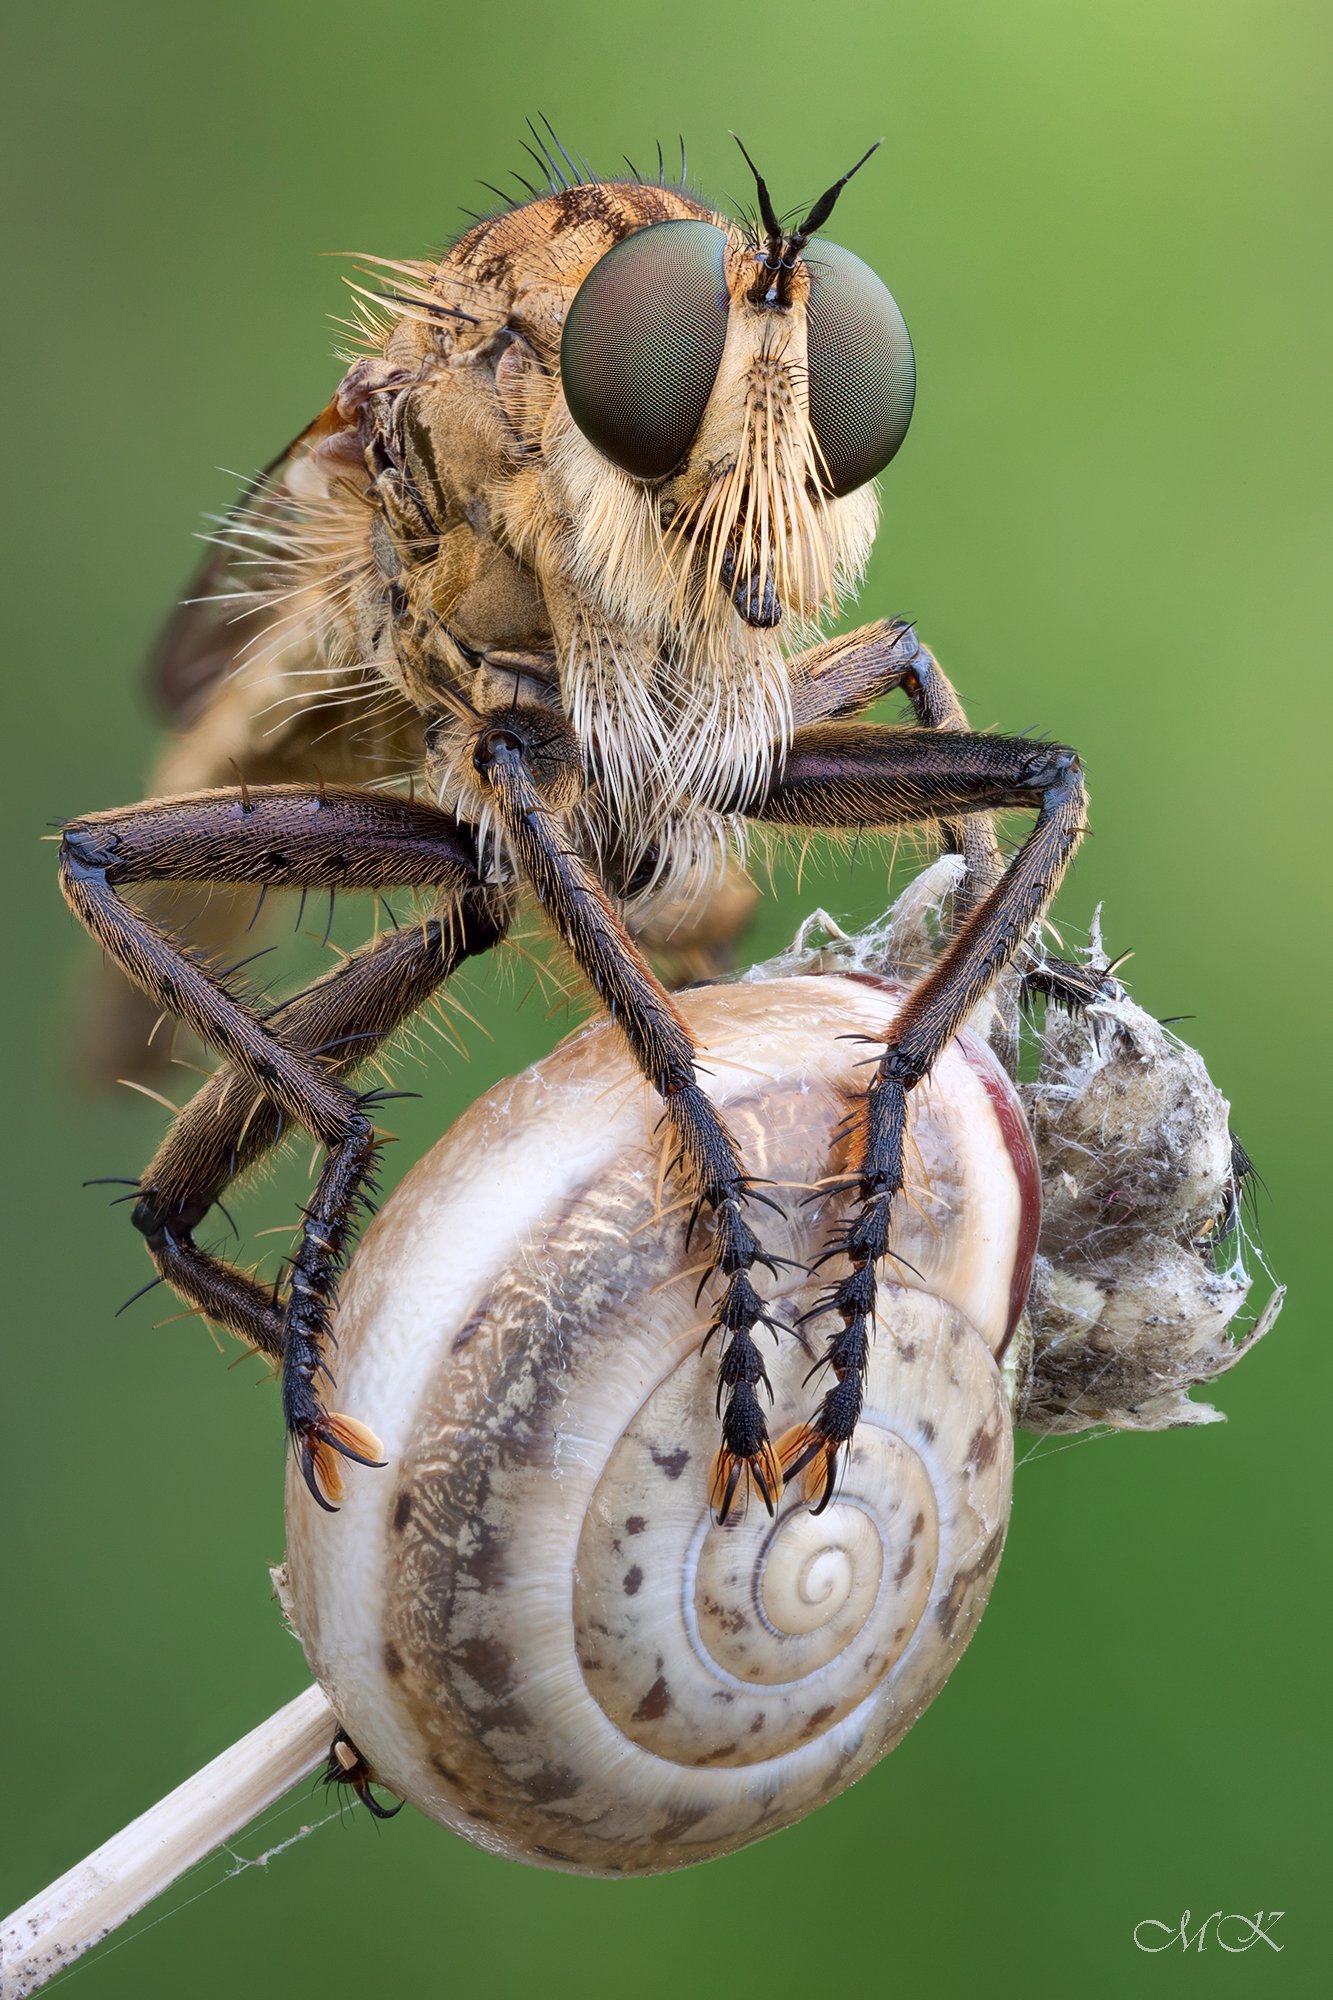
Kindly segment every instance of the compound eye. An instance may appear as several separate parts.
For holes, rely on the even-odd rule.
[[[633,477],[644,480],[664,479],[683,462],[697,433],[715,383],[725,340],[729,302],[723,264],[726,235],[711,223],[689,219],[653,224],[610,248],[583,281],[568,311],[562,336],[561,369],[566,402],[579,429],[598,450]]]
[[[827,488],[838,497],[868,482],[889,463],[903,442],[911,418],[915,388],[914,356],[906,325],[892,295],[868,265],[838,244],[813,238],[802,253],[810,280],[807,320],[810,418],[825,461]]]

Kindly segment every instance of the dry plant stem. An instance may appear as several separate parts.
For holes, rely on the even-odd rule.
[[[17,2000],[38,1990],[169,1886],[178,1876],[219,1847],[323,1762],[337,1724],[322,1692],[312,1685],[6,1919],[0,1929],[0,2000]]]

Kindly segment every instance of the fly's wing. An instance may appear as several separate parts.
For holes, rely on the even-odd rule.
[[[360,494],[365,475],[356,433],[335,398],[259,475],[218,526],[209,555],[162,631],[149,662],[150,685],[176,727],[158,762],[152,783],[156,792],[191,790],[245,780],[257,782],[299,781],[317,772],[354,778],[387,775],[379,761],[412,754],[394,740],[408,706],[384,730],[367,732],[347,710],[381,709],[392,697],[372,661],[364,658],[357,629],[358,593],[368,592],[373,575],[368,514]]]
[[[192,577],[186,595],[173,609],[158,635],[148,661],[147,681],[157,702],[178,728],[186,729],[202,715],[219,684],[229,677],[237,660],[263,629],[264,615],[262,606],[238,607],[237,598],[243,587],[233,535],[245,524],[256,530],[280,522],[287,467],[328,414],[324,412],[264,468],[221,522],[214,547]]]
[[[420,719],[392,690],[358,641],[358,593],[371,574],[368,511],[355,488],[360,459],[356,433],[332,402],[261,472],[216,530],[213,547],[157,641],[149,663],[150,686],[175,726],[155,762],[148,793],[164,796],[239,783],[382,781],[420,766]],[[95,1077],[107,1078],[159,1067],[170,1058],[171,1032],[167,1027],[149,1043],[155,1017],[146,1000],[109,966],[93,999],[84,1039],[88,1066]],[[185,934],[208,956],[225,961],[248,947],[235,945],[255,911],[255,891],[157,889],[146,896],[156,919]]]

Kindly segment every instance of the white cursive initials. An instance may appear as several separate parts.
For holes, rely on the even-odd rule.
[[[1261,1940],[1277,1953],[1285,1948],[1270,1935],[1270,1929],[1285,1915],[1284,1911],[1257,1911],[1253,1917],[1234,1913],[1213,1912],[1191,1933],[1192,1912],[1186,1910],[1175,1927],[1156,1919],[1144,1919],[1134,1927],[1133,1940],[1140,1951],[1158,1953],[1179,1944],[1183,1951],[1204,1952],[1209,1926],[1213,1927],[1215,1942],[1225,1951],[1233,1955],[1247,1951]],[[1161,1933],[1159,1942],[1143,1933]],[[1232,1927],[1229,1937],[1223,1933],[1223,1926]]]

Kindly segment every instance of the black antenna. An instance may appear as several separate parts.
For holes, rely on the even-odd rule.
[[[756,182],[760,213],[766,234],[766,267],[772,271],[779,270],[783,260],[784,232],[773,206],[769,190],[765,181],[738,135],[733,132],[733,136]]]
[[[816,202],[805,219],[786,241],[786,251],[789,258],[799,255],[811,235],[821,227],[831,213],[842,190],[884,141],[875,142],[847,173],[832,185]]]

